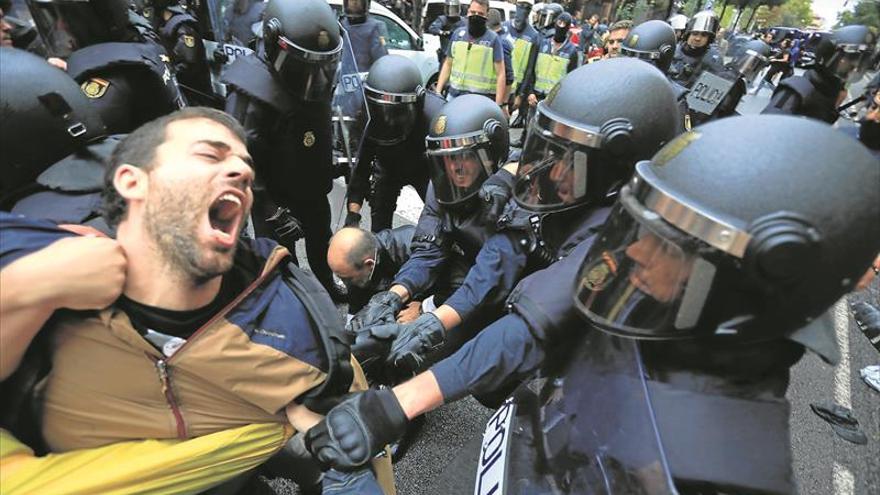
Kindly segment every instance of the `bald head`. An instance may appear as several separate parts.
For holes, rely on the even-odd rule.
[[[327,256],[328,264],[333,272],[344,282],[360,287],[365,287],[375,266],[378,243],[374,234],[363,229],[347,227],[338,231],[331,239]]]

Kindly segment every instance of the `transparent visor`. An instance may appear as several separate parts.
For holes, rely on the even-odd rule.
[[[580,270],[575,289],[575,305],[594,324],[608,332],[628,337],[666,339],[688,336],[699,320],[716,272],[715,266],[697,254],[697,242],[666,224],[653,212],[642,209],[631,196],[624,197],[623,192],[620,201],[611,214],[600,236],[591,248]]]
[[[588,165],[590,161],[588,148],[575,145],[563,146],[552,140],[541,136],[539,132],[530,132],[524,147],[522,158],[517,173],[517,180],[514,193],[516,201],[523,207],[534,210],[555,209],[577,203],[587,195],[587,179]],[[532,131],[538,131],[533,126]]]
[[[449,17],[461,17],[461,10],[460,3],[456,2],[451,3],[447,3],[445,6],[445,15]]]
[[[649,62],[655,64],[660,57],[660,53],[656,51],[644,51],[635,49],[623,44],[621,47],[621,54],[628,57],[641,59]]]
[[[551,11],[543,11],[538,13],[535,21],[538,27],[542,28],[546,28],[552,26],[555,16]]]
[[[431,166],[431,178],[437,200],[442,204],[451,205],[461,203],[469,199],[478,192],[482,184],[492,174],[492,164],[485,149],[477,147],[448,150],[437,150],[428,152]]]
[[[407,138],[415,125],[417,116],[421,106],[421,97],[420,93],[400,94],[381,93],[366,85],[365,90],[367,103],[371,120],[369,138],[380,144],[395,144],[401,142]]]
[[[50,54],[57,57],[66,58],[75,51],[94,44],[111,41],[110,33],[107,27],[108,23],[101,18],[92,7],[89,2],[56,2],[28,1],[33,18]]]
[[[752,50],[747,50],[736,62],[735,70],[749,81],[754,80],[755,76],[767,65],[767,58]]]
[[[330,52],[313,52],[299,47],[283,37],[279,37],[279,52],[274,64],[274,68],[283,81],[288,85],[293,94],[300,94],[305,101],[323,101],[331,98],[337,80],[342,43]]]
[[[864,74],[868,66],[869,52],[860,50],[855,46],[849,45],[845,45],[838,54],[834,70],[835,74],[847,82],[854,82],[859,80]]]

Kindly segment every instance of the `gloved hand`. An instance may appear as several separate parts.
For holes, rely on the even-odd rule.
[[[348,211],[345,218],[344,227],[359,227],[362,217],[360,213],[356,212]]]
[[[351,352],[361,366],[370,383],[394,384],[398,382],[397,377],[392,368],[386,365],[386,359],[390,352],[391,346],[399,331],[399,325],[391,325],[384,324],[362,328],[356,333],[355,340],[351,348]]]
[[[362,328],[378,324],[393,323],[396,319],[396,315],[402,307],[403,303],[400,296],[390,291],[384,291],[376,294],[370,299],[366,306],[357,313],[348,324],[348,330],[353,333],[357,333]]]
[[[483,221],[482,225],[494,226],[500,217],[510,197],[510,189],[504,185],[488,181],[481,186],[478,193],[481,200],[481,214]]]
[[[368,462],[388,444],[400,437],[405,433],[408,420],[399,402],[390,389],[372,389],[351,396],[329,412],[325,418],[306,433],[305,446],[322,465],[344,471],[359,468]]]
[[[400,371],[412,373],[419,371],[424,363],[426,356],[445,342],[446,331],[439,319],[432,313],[425,313],[411,323],[402,325],[396,324],[401,327],[397,332],[398,336],[391,345],[391,351],[387,361]],[[379,326],[376,331],[387,332]]]

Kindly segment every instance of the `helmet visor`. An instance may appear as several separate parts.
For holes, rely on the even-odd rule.
[[[768,59],[754,50],[748,49],[737,60],[735,70],[750,82],[754,80],[755,76],[767,65]]]
[[[580,270],[575,291],[575,304],[579,311],[600,328],[608,332],[629,337],[651,339],[667,339],[690,336],[699,319],[716,273],[716,267],[699,255],[699,242],[665,223],[653,211],[643,209],[625,187],[621,194],[620,201],[612,212],[599,237],[591,248]]]
[[[688,31],[690,33],[696,32],[701,33],[706,33],[712,35],[716,34],[718,23],[717,18],[709,15],[696,15],[691,20],[691,25]]]
[[[869,54],[867,45],[840,45],[839,52],[836,57],[836,63],[834,66],[834,73],[846,82],[854,82],[858,80],[863,76],[868,64]]]
[[[370,127],[369,138],[380,144],[396,144],[406,139],[414,127],[420,106],[418,94],[393,94],[378,92],[367,86],[365,90],[370,118]]]
[[[445,15],[449,17],[461,17],[461,6],[459,1],[447,1],[445,5]]]
[[[576,204],[587,196],[587,175],[590,152],[588,148],[572,144],[564,146],[555,140],[544,136],[533,127],[525,144],[522,160],[517,171],[517,180],[514,193],[516,202],[528,209],[537,211],[546,210],[553,210]]]
[[[481,147],[463,148],[441,149],[428,151],[431,168],[431,179],[438,202],[442,204],[451,205],[458,204],[466,201],[476,194],[485,180],[492,174],[492,165],[485,149]]]
[[[300,94],[305,101],[322,101],[331,99],[336,82],[342,48],[342,42],[333,50],[326,52],[316,52],[300,47],[283,36],[279,36],[278,41],[279,48],[277,57],[273,65],[276,71],[283,81],[290,86],[290,90],[295,94]]]
[[[102,19],[93,8],[90,2],[68,1],[59,2],[41,1],[29,1],[28,3],[34,20],[50,54],[57,57],[66,58],[75,51],[94,44],[111,41],[111,34],[108,27],[110,23]]]

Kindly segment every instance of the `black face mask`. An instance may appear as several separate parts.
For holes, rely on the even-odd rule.
[[[484,35],[486,31],[487,18],[477,15],[469,15],[468,18],[468,31],[471,36],[476,37],[480,37]]]
[[[527,20],[529,14],[531,9],[529,7],[521,6],[517,6],[514,19],[513,24],[516,29],[520,31],[524,30],[526,26]]]
[[[859,140],[867,147],[874,150],[880,149],[880,123],[865,119],[860,122],[859,135]]]
[[[553,38],[557,43],[562,43],[566,39],[569,30],[568,27],[562,26],[556,26]]]

